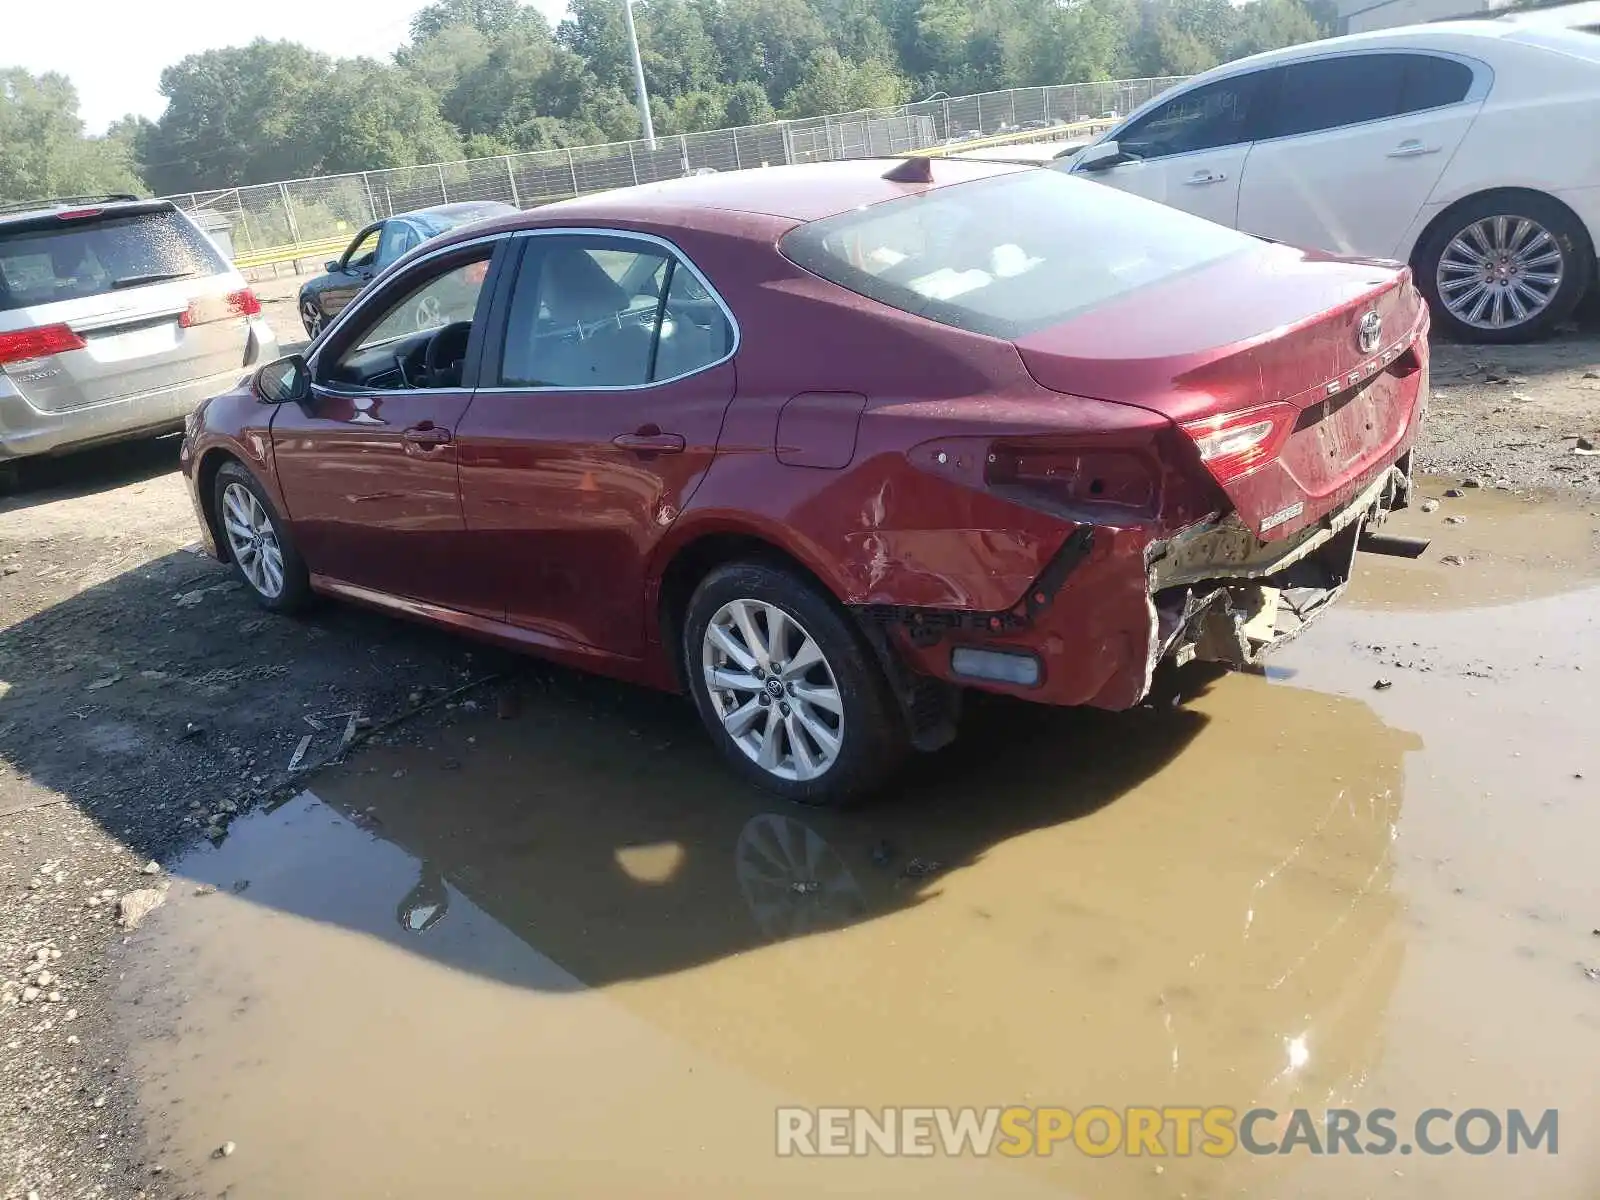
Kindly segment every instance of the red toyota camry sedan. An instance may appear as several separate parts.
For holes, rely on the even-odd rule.
[[[1246,666],[1299,630],[1346,586],[1361,531],[1407,500],[1411,444],[1428,388],[1427,312],[1404,267],[1300,252],[1050,170],[918,158],[823,164],[697,177],[565,202],[454,231],[394,264],[301,355],[277,361],[191,418],[182,462],[207,541],[270,609],[295,610],[320,593],[415,617],[641,684],[688,691],[731,764],[758,783],[797,800],[831,804],[872,789],[911,748],[932,749],[952,737],[965,688],[1056,704],[1126,709],[1144,698],[1159,664],[1199,659]]]

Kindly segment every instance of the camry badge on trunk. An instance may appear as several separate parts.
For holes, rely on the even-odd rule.
[[[1361,317],[1358,328],[1358,342],[1361,352],[1365,354],[1374,352],[1380,344],[1382,335],[1382,320],[1377,310],[1367,312]]]

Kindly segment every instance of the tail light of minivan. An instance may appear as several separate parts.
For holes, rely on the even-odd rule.
[[[54,324],[9,332],[0,332],[0,366],[85,348],[86,342],[66,324]]]

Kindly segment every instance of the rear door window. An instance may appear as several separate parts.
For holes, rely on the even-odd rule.
[[[508,316],[499,385],[507,387],[580,389],[638,387],[686,376],[723,360],[733,348],[732,328],[719,302],[674,253],[656,242],[575,234],[533,238],[519,270]]]
[[[1462,102],[1471,90],[1474,80],[1473,70],[1462,62],[1434,55],[1407,54],[1400,106],[1402,112],[1422,111]]]
[[[1392,117],[1401,111],[1401,93],[1408,54],[1350,54],[1288,64],[1283,70],[1281,86],[1266,125],[1265,138],[1300,135]]]
[[[65,219],[52,216],[0,227],[0,312],[84,298],[178,279],[223,273],[229,268],[214,244],[175,211],[113,213]]]
[[[376,265],[385,266],[396,261],[408,251],[421,243],[421,239],[414,229],[404,222],[392,221],[384,226],[377,252]]]
[[[804,225],[785,236],[779,247],[796,264],[841,286],[901,310],[965,330],[1013,340],[1102,303],[1260,245],[1247,235],[1163,205],[1050,170],[1023,170],[1001,176],[934,189]]]

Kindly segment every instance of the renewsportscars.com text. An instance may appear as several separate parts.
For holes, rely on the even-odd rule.
[[[779,1156],[1027,1156],[1071,1152],[1088,1156],[1223,1157],[1242,1152],[1253,1155],[1410,1155],[1558,1153],[1558,1111],[1429,1108],[1408,1119],[1387,1108],[1276,1111],[1193,1106],[1060,1108],[1015,1106],[1003,1108],[778,1108],[775,1148]]]

